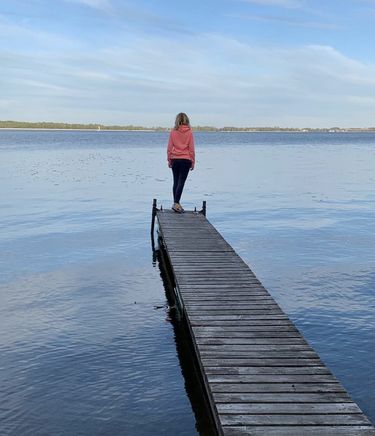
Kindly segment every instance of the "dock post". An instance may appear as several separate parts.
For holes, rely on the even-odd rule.
[[[202,210],[199,212],[202,214],[205,216],[206,216],[206,201],[203,201]]]
[[[157,213],[157,199],[153,199],[152,213],[151,230],[151,242],[153,251],[155,251],[155,250],[154,231],[156,215]]]

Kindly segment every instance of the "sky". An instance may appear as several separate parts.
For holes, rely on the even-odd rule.
[[[177,112],[187,112],[193,125],[232,126],[329,127],[375,127],[375,0],[192,0],[188,1],[124,0],[0,0],[0,120],[49,121],[155,126],[172,126]]]

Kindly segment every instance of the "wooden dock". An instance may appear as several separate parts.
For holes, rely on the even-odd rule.
[[[176,295],[190,332],[202,378],[217,430],[219,435],[278,435],[282,436],[327,435],[375,435],[375,430],[370,422],[281,309],[249,268],[205,217],[205,213],[186,212],[182,214],[157,209],[154,203],[154,214],[157,218],[159,237],[168,257],[174,275]]]

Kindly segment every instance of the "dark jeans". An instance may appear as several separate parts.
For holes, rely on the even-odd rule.
[[[179,203],[181,197],[185,182],[187,178],[191,165],[191,161],[187,159],[173,159],[172,161],[173,181],[174,179],[173,188],[174,203]]]

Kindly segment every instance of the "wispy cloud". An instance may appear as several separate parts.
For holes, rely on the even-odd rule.
[[[299,8],[303,6],[305,1],[301,0],[242,0],[240,1],[266,6],[276,6],[284,8]]]
[[[190,30],[182,23],[180,17],[169,18],[164,14],[156,12],[139,4],[135,4],[131,2],[116,2],[109,0],[62,0],[66,3],[73,3],[101,11],[110,17],[116,25],[116,27],[131,29],[139,28],[143,30],[147,29],[148,31],[155,30],[174,33],[194,33]]]
[[[186,27],[181,21],[181,17],[175,17],[171,19],[160,13],[156,13],[146,8],[136,5],[122,4],[117,6],[115,14],[119,22],[125,22],[129,24],[136,25],[147,26],[147,29],[152,29],[160,31],[177,33],[182,34],[192,34],[193,32]]]
[[[75,39],[70,35],[64,35],[50,31],[35,28],[27,22],[15,22],[9,19],[9,17],[0,15],[0,41],[7,41],[7,50],[3,52],[9,52],[15,47],[24,51],[26,45],[28,54],[29,53],[34,50],[53,47],[57,50],[60,49],[72,49],[81,47],[80,42]]]
[[[306,21],[301,19],[295,18],[296,19],[275,16],[261,15],[242,15],[238,14],[236,15],[232,14],[228,17],[256,21],[274,23],[283,24],[289,26],[295,26],[299,27],[312,28],[332,30],[336,30],[343,29],[339,25],[330,23],[319,22],[315,21]]]
[[[91,8],[97,9],[103,11],[107,13],[112,13],[113,9],[113,7],[110,0],[64,0],[64,1],[72,3],[78,3]]]

